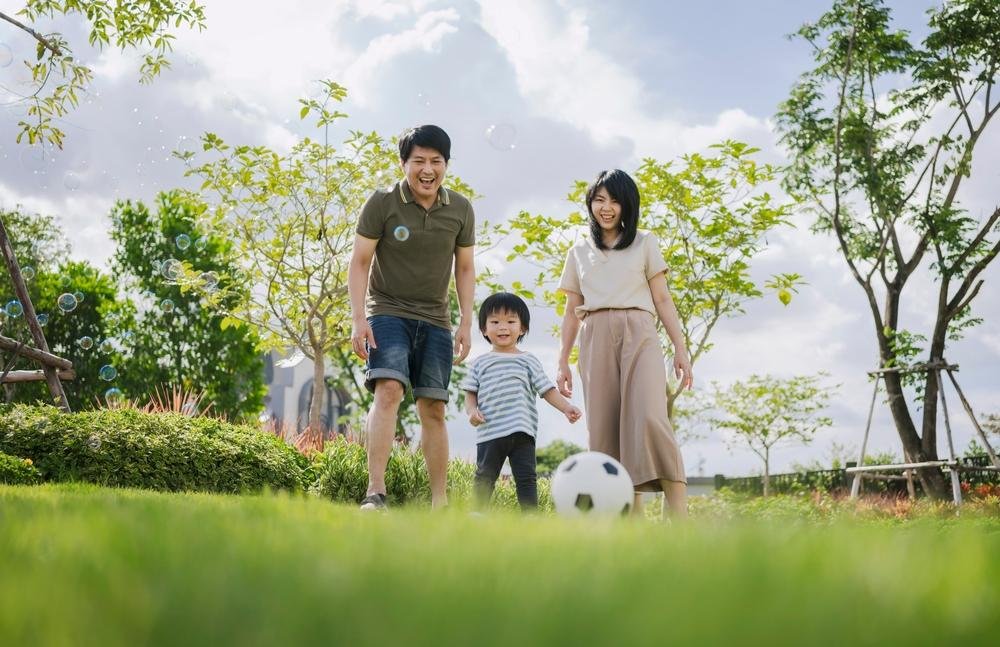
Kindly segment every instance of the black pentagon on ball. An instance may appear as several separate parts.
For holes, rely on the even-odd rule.
[[[566,472],[567,472],[571,470],[577,463],[576,459],[572,461],[561,471]]]
[[[591,510],[593,507],[593,501],[591,496],[587,494],[579,494],[576,499],[574,506],[584,512]]]
[[[613,464],[609,462],[604,462],[603,467],[606,472],[611,475],[617,475],[618,471],[617,467]]]
[[[631,508],[631,504],[630,503],[626,503],[620,513],[621,516],[624,517],[628,516],[629,513]]]

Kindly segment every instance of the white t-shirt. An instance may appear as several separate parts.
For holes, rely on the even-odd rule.
[[[559,286],[560,290],[581,294],[585,303],[576,308],[577,317],[584,318],[587,313],[603,309],[644,309],[656,317],[656,311],[647,281],[667,269],[657,237],[650,232],[638,231],[634,240],[629,247],[619,250],[602,250],[597,248],[589,234],[570,249],[567,255]]]
[[[527,433],[533,437],[537,435],[538,415],[535,400],[556,387],[545,373],[541,363],[533,354],[527,352],[513,353],[489,352],[475,359],[461,384],[463,390],[477,393],[478,403],[486,422],[476,428],[477,444],[521,432]]]

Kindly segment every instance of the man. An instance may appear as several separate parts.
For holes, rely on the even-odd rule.
[[[367,494],[360,504],[363,510],[385,509],[385,472],[395,433],[398,409],[407,388],[412,390],[422,428],[421,444],[429,474],[433,508],[447,505],[446,480],[448,444],[445,416],[452,362],[461,363],[470,351],[474,284],[474,212],[468,199],[442,186],[450,157],[450,137],[438,126],[426,125],[407,130],[399,140],[400,163],[405,177],[389,191],[376,191],[361,210],[349,272],[349,288],[353,321],[352,344],[356,354],[367,361],[366,387],[374,393],[374,402],[366,421],[369,480]],[[453,265],[462,320],[452,343],[448,286]]]

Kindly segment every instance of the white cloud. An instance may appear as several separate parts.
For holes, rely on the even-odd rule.
[[[563,9],[532,0],[482,0],[480,20],[483,29],[495,39],[514,69],[518,88],[534,112],[584,130],[598,144],[607,145],[621,138],[631,140],[637,158],[652,154],[661,159],[668,159],[684,152],[698,150],[726,138],[771,142],[773,138],[767,123],[736,107],[720,113],[714,124],[687,126],[664,115],[665,111],[652,109],[651,100],[641,80],[625,67],[600,52],[590,38],[586,12],[579,9]]]

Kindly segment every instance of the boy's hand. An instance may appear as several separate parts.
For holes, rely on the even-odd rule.
[[[475,427],[480,425],[486,422],[485,418],[482,413],[478,407],[473,410],[468,412],[469,414],[469,422]]]
[[[572,405],[564,411],[564,414],[570,423],[574,423],[580,419],[582,415],[581,410],[577,407]]]

